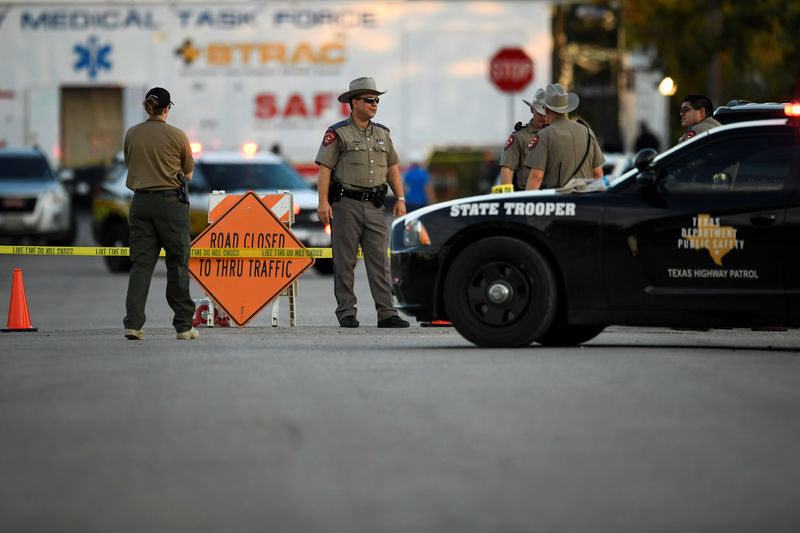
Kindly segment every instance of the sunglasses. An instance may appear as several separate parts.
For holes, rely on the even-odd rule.
[[[361,100],[369,104],[378,104],[379,102],[379,98],[377,97],[367,97],[365,98],[357,98],[355,99]]]
[[[693,110],[695,110],[695,108],[685,107],[681,107],[679,112],[684,114],[689,112]]]

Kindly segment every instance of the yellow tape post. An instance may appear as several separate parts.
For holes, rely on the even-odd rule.
[[[245,258],[254,257],[287,258],[298,257],[332,258],[332,248],[191,248],[191,257],[230,258],[241,257]],[[5,245],[0,245],[0,255],[43,255],[66,256],[130,256],[129,247],[80,247]],[[363,259],[363,253],[359,248],[358,257]],[[164,258],[166,252],[162,249],[159,255]]]

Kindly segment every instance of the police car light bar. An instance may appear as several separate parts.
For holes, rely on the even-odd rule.
[[[784,110],[785,115],[791,117],[800,117],[800,103],[789,103],[785,105]]]

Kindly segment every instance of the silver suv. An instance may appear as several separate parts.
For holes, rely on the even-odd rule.
[[[73,245],[75,239],[76,225],[71,199],[62,182],[53,172],[45,156],[35,149],[0,149],[0,236],[16,239],[26,238],[34,240],[43,240],[49,244],[65,246]]]

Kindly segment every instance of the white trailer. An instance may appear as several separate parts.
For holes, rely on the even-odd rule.
[[[326,127],[346,117],[350,111],[336,100],[356,76],[373,76],[384,95],[376,120],[389,126],[402,159],[435,145],[502,145],[510,130],[509,108],[519,121],[531,116],[521,98],[531,99],[536,88],[550,83],[552,40],[549,1],[374,1],[366,2],[241,2],[101,3],[13,2],[0,5],[0,49],[3,55],[0,82],[0,146],[40,146],[57,166],[80,166],[109,160],[120,148],[125,129],[145,118],[140,104],[148,87],[163,86],[173,94],[170,121],[208,149],[237,147],[252,141],[265,148],[277,143],[291,162],[312,162]],[[534,62],[534,80],[521,93],[510,95],[499,92],[489,79],[489,59],[502,47],[521,47]]]

